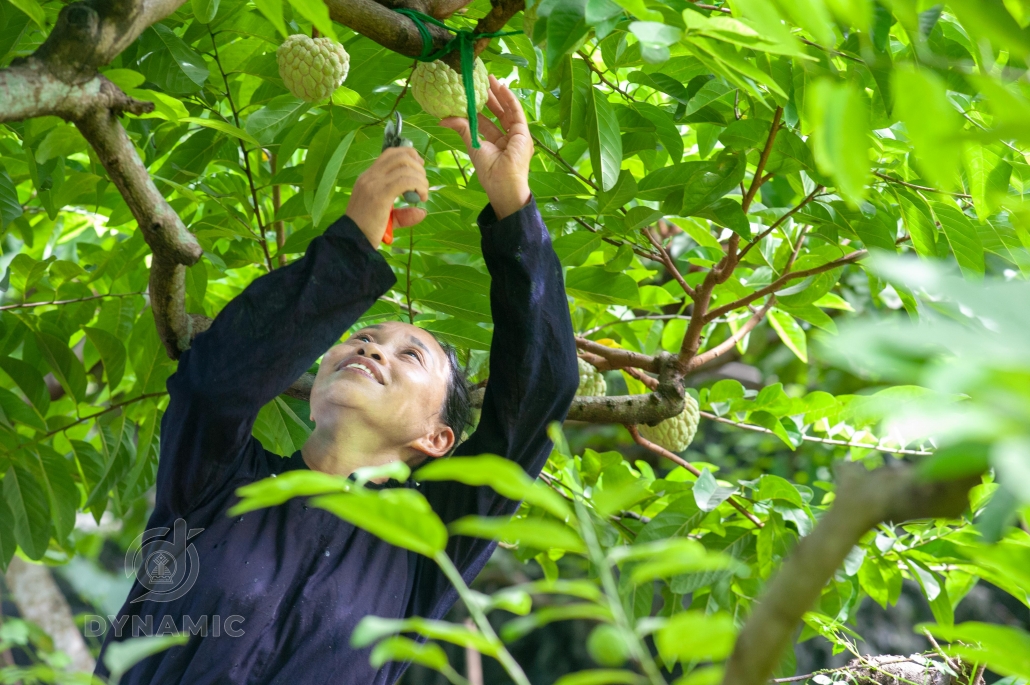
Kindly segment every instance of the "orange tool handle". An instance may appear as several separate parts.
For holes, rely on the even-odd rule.
[[[393,228],[394,212],[395,211],[391,210],[384,235],[383,234],[382,242],[387,245],[391,245],[394,241]]]

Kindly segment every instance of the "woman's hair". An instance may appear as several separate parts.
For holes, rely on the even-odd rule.
[[[460,364],[455,348],[448,344],[437,340],[446,356],[450,370],[445,400],[442,412],[443,422],[453,430],[455,437],[455,447],[462,441],[463,435],[471,420],[472,413],[471,396],[471,388],[466,371]]]

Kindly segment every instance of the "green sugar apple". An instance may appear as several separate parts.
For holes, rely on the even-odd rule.
[[[606,382],[604,376],[594,368],[595,367],[581,358],[577,358],[579,373],[579,385],[576,396],[602,396],[606,395]]]
[[[686,449],[692,441],[696,433],[700,416],[698,402],[688,394],[685,397],[684,411],[677,416],[664,420],[655,426],[639,425],[639,431],[642,437],[671,451],[677,453]]]
[[[435,117],[467,117],[467,101],[462,76],[441,60],[431,62],[419,62],[411,78],[410,85],[413,96],[426,112]],[[473,73],[473,80],[477,111],[481,110],[488,98],[489,85],[487,71],[481,59],[476,58]]]
[[[346,78],[349,70],[349,55],[342,45],[327,37],[322,37],[313,39],[303,34],[295,34],[288,37],[277,50],[277,61],[280,75],[287,89],[295,96],[308,102],[317,102],[329,97],[342,83]]]

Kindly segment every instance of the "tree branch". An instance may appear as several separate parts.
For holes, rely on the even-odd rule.
[[[782,107],[777,107],[774,116],[766,142],[757,165],[749,188],[741,203],[742,210],[746,214],[759,188],[764,181],[761,177],[772,151],[777,133],[778,132],[783,111]]]
[[[783,288],[788,282],[827,271],[853,262],[864,257],[868,254],[867,250],[863,249],[853,252],[837,260],[809,269],[785,274],[769,285],[745,297],[718,308],[709,311],[706,316],[706,323],[735,309],[746,306],[766,295],[774,293]]]
[[[392,11],[392,7],[409,7],[439,18],[447,16],[469,3],[456,0],[441,0],[437,3],[420,0],[383,0],[379,2],[372,0],[325,0],[333,20],[345,25],[389,49],[407,56],[416,57],[422,55],[422,38],[414,22],[407,17]],[[499,31],[516,13],[524,8],[524,0],[491,0],[491,10],[478,22],[474,32],[479,33],[489,33]],[[441,48],[449,42],[453,36],[450,32],[434,25],[426,24],[435,50]],[[455,51],[443,58],[455,71],[460,71],[460,55]],[[489,44],[489,37],[476,42],[474,53],[478,56]]]
[[[687,365],[687,373],[691,372],[733,350],[736,344],[752,331],[764,318],[775,302],[775,295],[760,309],[755,312],[741,328],[724,341],[703,353],[694,356]]]
[[[921,480],[912,467],[882,468],[869,472],[862,465],[842,466],[836,499],[810,535],[804,538],[778,572],[742,629],[728,663],[723,685],[754,685],[768,680],[802,617],[819,597],[826,583],[840,567],[847,555],[865,533],[884,522],[902,523],[914,519],[955,517],[968,507],[968,490],[980,481],[980,475],[952,481],[928,482]]]
[[[599,370],[614,370],[629,367],[634,367],[655,373],[660,373],[662,366],[661,356],[653,357],[632,351],[608,347],[600,343],[577,336],[576,341],[577,348],[602,358],[606,363],[602,365],[595,364]]]
[[[186,228],[177,214],[157,189],[126,132],[111,109],[97,106],[72,121],[92,147],[133,214],[153,254],[150,275],[150,297],[158,332],[169,355],[174,359],[189,346],[192,336],[192,322],[185,309],[185,268],[197,262],[203,253],[196,239]]]
[[[797,205],[787,212],[749,242],[740,253],[738,260],[742,260],[753,247],[770,234],[790,217],[799,211],[810,202],[823,190],[823,186],[817,185],[815,189]]]
[[[904,181],[882,173],[873,171],[873,175],[887,182],[906,187],[911,189],[938,194],[948,195],[954,197],[965,199],[973,199],[970,194],[951,192],[926,186],[919,185]]]

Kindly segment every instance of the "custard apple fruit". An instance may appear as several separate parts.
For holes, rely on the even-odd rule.
[[[685,397],[684,411],[679,415],[665,420],[654,426],[640,425],[639,430],[642,437],[671,451],[677,453],[686,449],[692,441],[696,433],[700,416],[698,402],[688,394]]]
[[[426,112],[433,116],[440,118],[451,117],[468,117],[467,102],[462,75],[442,61],[438,60],[433,62],[419,62],[411,78],[410,84],[413,96]],[[481,59],[477,58],[474,65],[473,80],[477,111],[481,110],[487,101],[489,88],[488,73]]]
[[[342,45],[327,37],[322,37],[313,39],[303,34],[296,34],[288,37],[277,50],[277,61],[280,75],[287,89],[295,96],[308,102],[318,102],[330,96],[348,76],[350,56]]]
[[[581,358],[577,357],[579,374],[579,385],[576,396],[602,396],[606,395],[606,382],[604,376],[592,365]]]

